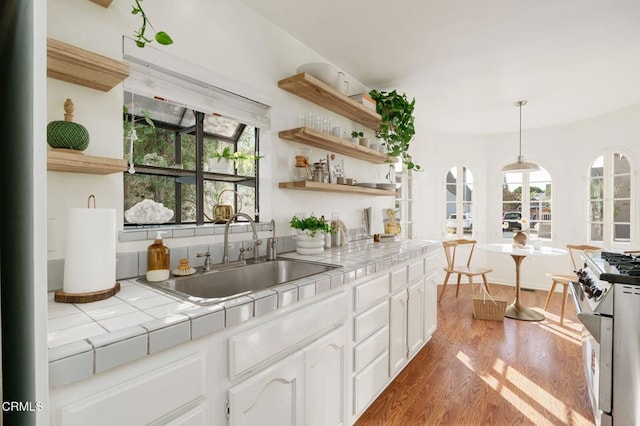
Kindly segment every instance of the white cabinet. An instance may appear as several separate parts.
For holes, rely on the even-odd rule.
[[[229,425],[242,425],[251,426],[260,424],[279,425],[333,425],[337,426],[346,424],[347,348],[348,339],[346,326],[341,326],[302,350],[297,351],[273,365],[261,371],[229,389]]]
[[[424,279],[419,279],[418,281],[408,286],[407,290],[408,296],[407,325],[407,343],[408,357],[413,357],[423,345],[425,336],[424,334],[425,312]]]
[[[353,383],[354,409],[354,414],[358,416],[369,406],[374,399],[385,387],[388,383],[388,351],[385,351],[362,371],[355,375]]]
[[[427,323],[427,302],[424,279],[427,265],[423,256],[397,266],[390,271],[370,276],[361,282],[355,283],[353,291],[353,338],[354,342],[353,353],[354,364],[353,377],[353,413],[356,418],[362,413],[409,361],[423,346],[426,338],[425,327]]]
[[[347,354],[348,335],[347,326],[343,326],[323,337],[305,349],[305,385],[306,419],[305,426],[331,426],[346,425],[347,407]]]
[[[390,328],[389,357],[389,370],[390,376],[395,376],[407,362],[407,330],[408,308],[408,295],[406,289],[402,289],[397,293],[391,296],[390,301],[389,330]]]
[[[103,425],[107,426],[133,424],[163,424],[175,420],[179,424],[194,424],[188,421],[185,413],[206,397],[206,347],[199,342],[192,342],[154,356],[96,376],[92,379],[79,382],[63,388],[53,389],[50,393],[50,424],[68,426]],[[206,411],[192,414],[207,422]],[[178,422],[182,415],[186,416],[183,423]]]
[[[395,376],[418,351],[423,346],[425,335],[424,336],[425,310],[424,281],[421,279],[416,282],[390,296],[390,310],[389,325],[390,333],[389,356],[389,373],[391,377]]]
[[[303,425],[305,420],[304,387],[303,381],[304,373],[304,355],[299,351],[247,379],[229,390],[229,426],[251,426],[265,424],[283,426]]]
[[[229,379],[242,381],[231,386],[228,392],[229,413],[228,420],[229,425],[341,425],[346,424],[347,364],[348,333],[344,321],[347,315],[347,297],[343,291],[320,301],[229,336]]]
[[[424,321],[424,327],[425,341],[429,340],[435,331],[437,326],[437,286],[435,278],[435,273],[432,273],[425,278],[424,283],[424,302],[425,306]]]

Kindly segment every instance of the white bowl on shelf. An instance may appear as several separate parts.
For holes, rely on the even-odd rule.
[[[319,63],[315,62],[313,63],[307,63],[299,66],[296,71],[298,73],[307,73],[329,85],[333,85],[336,80],[338,76],[338,71],[336,67],[330,64],[326,63]]]

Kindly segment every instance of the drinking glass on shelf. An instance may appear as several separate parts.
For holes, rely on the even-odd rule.
[[[315,114],[312,112],[307,112],[305,118],[305,126],[309,128],[313,128],[315,123]]]
[[[331,132],[331,123],[330,119],[325,117],[322,121],[322,132],[326,134],[330,134]]]
[[[297,127],[304,127],[306,123],[305,113],[299,113],[297,117]]]

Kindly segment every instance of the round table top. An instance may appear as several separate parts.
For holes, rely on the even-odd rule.
[[[533,245],[528,245],[522,248],[518,248],[514,247],[513,243],[494,243],[492,244],[477,244],[477,248],[482,250],[499,253],[521,256],[555,256],[565,254],[567,250],[551,247],[543,246],[539,249],[534,249]]]

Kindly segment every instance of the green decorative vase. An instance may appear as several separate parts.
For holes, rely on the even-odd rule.
[[[73,122],[73,117],[74,105],[71,99],[67,99],[64,105],[65,113],[65,121],[52,121],[47,126],[47,143],[53,148],[57,148],[70,149],[79,151],[83,151],[89,146],[89,134],[87,130],[84,126]]]

